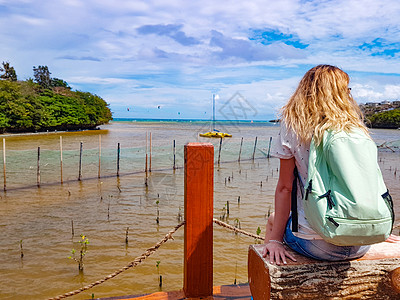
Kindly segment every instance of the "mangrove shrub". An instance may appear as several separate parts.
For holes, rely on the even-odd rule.
[[[0,132],[30,132],[52,130],[68,130],[91,129],[112,119],[112,115],[107,103],[100,97],[91,93],[71,90],[66,82],[55,77],[50,83],[56,85],[49,88],[43,88],[44,86],[36,83],[31,79],[24,81],[18,81],[0,80]]]

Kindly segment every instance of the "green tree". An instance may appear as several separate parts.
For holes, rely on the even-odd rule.
[[[47,66],[40,66],[40,65],[37,67],[33,67],[34,76],[35,80],[39,85],[45,89],[49,89],[51,86],[51,78],[50,76],[51,74]]]
[[[57,78],[51,78],[51,87],[63,87],[69,89],[70,89],[70,88],[67,82],[61,79]]]
[[[374,128],[400,128],[400,109],[393,109],[395,110],[386,111],[374,114],[374,115],[367,117],[369,125]]]
[[[4,74],[0,75],[0,78],[3,79],[13,81],[17,81],[17,76],[14,67],[10,66],[10,63],[8,62],[4,62],[3,60],[2,65],[1,67],[0,65],[0,72],[4,72]]]
[[[107,123],[112,117],[108,104],[103,99],[96,95],[87,92],[75,91],[71,91],[69,88],[61,87],[62,92],[56,89],[44,89],[37,83],[30,79],[23,81],[18,81],[14,82],[7,80],[0,80],[0,133],[5,132],[27,132],[51,130],[65,130],[92,129],[101,124]]]

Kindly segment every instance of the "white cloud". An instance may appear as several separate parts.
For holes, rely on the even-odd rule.
[[[400,82],[400,67],[397,63],[400,35],[400,1],[353,0],[299,1],[295,0],[238,2],[233,0],[224,2],[171,0],[167,2],[151,0],[121,1],[78,1],[74,0],[10,1],[0,0],[0,59],[11,61],[21,79],[32,77],[32,65],[48,65],[53,76],[67,80],[74,87],[99,94],[114,105],[153,105],[160,101],[165,105],[179,105],[180,101],[187,104],[187,110],[205,109],[204,99],[209,98],[210,91],[217,90],[227,97],[238,90],[247,98],[251,98],[260,111],[275,109],[283,104],[304,72],[315,64],[326,63],[337,65],[352,74],[353,93],[359,101],[398,99]],[[253,39],[256,31],[259,39]],[[388,74],[390,78],[381,75]]]
[[[360,103],[371,102],[380,102],[384,100],[394,101],[400,99],[400,84],[396,85],[387,84],[381,85],[376,82],[368,84],[355,84],[352,90],[352,94],[355,99]]]
[[[400,99],[400,85],[386,85],[384,91],[384,96],[386,99],[395,100],[396,100]]]

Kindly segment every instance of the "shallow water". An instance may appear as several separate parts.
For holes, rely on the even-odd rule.
[[[215,144],[215,162],[218,158],[219,140],[198,138],[198,133],[210,130],[205,123],[146,123],[116,122],[102,127],[101,131],[20,136],[6,136],[6,150],[7,192],[0,193],[0,299],[43,299],[74,290],[100,279],[124,266],[160,240],[178,223],[178,214],[183,215],[183,144],[200,140]],[[227,220],[231,225],[238,219],[243,229],[254,234],[259,226],[263,236],[266,216],[269,210],[273,210],[273,195],[278,173],[278,159],[266,159],[270,137],[276,135],[279,128],[268,124],[224,124],[224,130],[233,134],[232,138],[223,140],[220,165],[215,164],[214,195],[214,217],[218,218],[223,215],[225,204],[229,201],[230,213]],[[174,235],[175,240],[168,242],[141,264],[96,287],[69,298],[74,299],[89,299],[93,296],[101,297],[158,292],[158,273],[163,276],[163,291],[181,290],[183,278],[183,228]],[[252,238],[234,234],[221,227],[214,225],[214,285],[230,284],[247,282],[247,246],[255,242]],[[400,153],[396,147],[396,152],[386,149],[380,151],[380,161],[386,182],[394,198],[396,212],[399,208],[400,188]],[[80,274],[76,263],[68,258],[71,249],[79,247],[80,234],[85,234],[90,242],[84,261],[84,273]],[[147,189],[143,170],[145,165],[146,133],[152,133],[152,171],[149,176]],[[375,130],[373,135],[378,144],[388,141],[399,140],[399,130]],[[78,182],[79,148],[81,140],[83,144],[82,171],[82,180]],[[63,185],[60,184],[60,134],[63,142]],[[120,176],[116,177],[117,143],[121,144]],[[37,157],[40,145],[40,189],[37,185]],[[98,178],[99,148],[99,135],[101,135],[101,179]],[[173,143],[176,139],[176,162],[178,169],[173,170]],[[244,137],[241,163],[237,162],[241,138]],[[252,160],[255,138],[257,137],[256,160]],[[129,226],[129,244],[125,245],[125,231]],[[20,257],[20,243],[22,239],[24,258]],[[158,201],[160,224],[156,223]],[[72,237],[72,220],[75,229]],[[4,177],[0,174],[0,184]],[[160,260],[159,269],[155,265]]]

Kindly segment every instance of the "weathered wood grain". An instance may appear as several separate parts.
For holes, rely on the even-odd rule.
[[[212,144],[208,143],[190,143],[184,146],[185,167],[184,184],[184,203],[185,217],[184,240],[184,282],[183,289],[186,297],[191,298],[212,296],[213,290],[213,185],[214,163],[214,148]]]
[[[248,271],[250,287],[254,300],[270,299],[400,299],[400,254],[400,244],[381,243],[372,246],[370,251],[362,258],[357,260],[337,262],[324,262],[306,258],[296,253],[290,252],[296,257],[297,262],[289,261],[287,265],[272,265],[262,257],[263,245],[251,245],[249,249]]]

